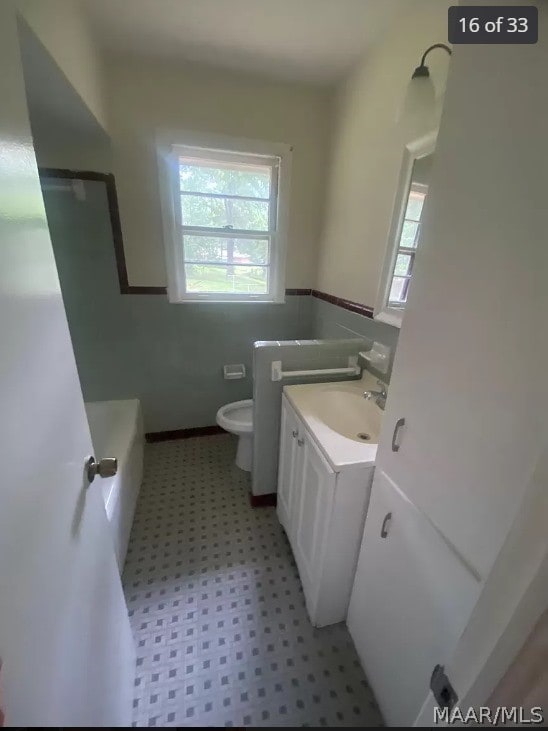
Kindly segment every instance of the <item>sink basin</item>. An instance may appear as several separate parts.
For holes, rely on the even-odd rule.
[[[376,387],[376,379],[371,373],[366,373],[361,380],[284,386],[284,393],[305,424],[335,472],[353,465],[374,464],[380,432],[383,413],[374,401],[363,399],[363,391]]]
[[[365,400],[361,389],[349,388],[342,384],[325,384],[324,388],[318,388],[317,398],[310,399],[310,416],[322,422],[330,429],[347,438],[361,443],[366,442],[377,443],[380,429],[381,417],[381,410],[374,402]]]

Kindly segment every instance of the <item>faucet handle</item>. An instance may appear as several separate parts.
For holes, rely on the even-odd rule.
[[[387,396],[387,386],[382,380],[378,379],[377,381],[377,385],[380,387],[382,392],[383,398],[386,398]]]

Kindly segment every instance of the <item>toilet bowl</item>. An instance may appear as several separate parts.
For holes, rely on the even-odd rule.
[[[252,463],[253,427],[253,400],[249,399],[227,404],[220,408],[217,413],[216,418],[217,424],[225,430],[239,437],[237,452],[235,461],[237,466],[244,471],[251,471]]]

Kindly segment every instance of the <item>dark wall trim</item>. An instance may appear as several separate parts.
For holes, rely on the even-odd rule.
[[[285,294],[288,296],[307,296],[311,295],[312,291],[311,289],[293,289],[289,288],[285,290]]]
[[[216,425],[211,426],[190,428],[156,432],[150,432],[145,434],[145,438],[148,443],[152,443],[196,437],[208,436],[217,434],[226,433],[222,428]]]
[[[148,295],[167,295],[167,286],[133,286],[129,284],[124,249],[118,202],[114,175],[110,173],[54,168],[39,168],[39,173],[41,177],[88,180],[102,182],[106,185],[109,213],[112,230],[119,284],[121,294]],[[374,317],[372,308],[362,304],[328,294],[315,289],[299,288],[287,288],[285,292],[286,296],[313,296],[345,309],[370,318]]]
[[[113,178],[113,174],[93,171],[85,171],[59,168],[39,167],[39,173],[40,177],[49,177],[65,179],[72,179],[91,180],[95,181],[106,182],[108,178]]]
[[[276,506],[277,502],[277,493],[272,493],[261,495],[254,495],[250,492],[250,503],[253,508],[259,507]]]
[[[124,249],[118,202],[114,175],[110,173],[56,168],[48,168],[40,167],[39,171],[40,177],[87,180],[105,183],[114,246],[119,285],[121,294],[146,294],[163,295],[167,294],[167,287],[139,286],[129,286]]]
[[[167,295],[167,287],[163,286],[140,286],[128,285],[125,291],[121,290],[121,294],[148,295]]]
[[[311,292],[312,296],[353,312],[372,319],[374,311],[373,308],[347,299],[337,297],[333,295],[313,289]]]

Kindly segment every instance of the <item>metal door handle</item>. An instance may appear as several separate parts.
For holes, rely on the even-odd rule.
[[[400,429],[405,425],[405,418],[399,418],[396,423],[393,434],[392,441],[392,452],[398,452],[400,448],[400,444],[397,441]]]
[[[90,484],[94,479],[98,474],[101,478],[107,478],[117,475],[118,463],[117,458],[103,458],[97,462],[93,456],[91,456],[86,461],[85,466],[87,477]]]
[[[381,529],[381,537],[385,539],[388,535],[388,530],[389,524],[392,518],[392,513],[390,512],[388,513],[387,513],[383,521]]]
[[[298,432],[297,430],[293,430],[292,433],[293,438],[299,437],[298,436]]]

